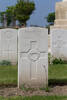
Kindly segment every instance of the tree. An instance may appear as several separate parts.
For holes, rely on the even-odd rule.
[[[35,8],[35,4],[33,2],[29,2],[29,0],[27,0],[27,2],[23,0],[18,0],[16,5],[7,7],[6,11],[5,12],[7,20],[7,26],[11,26],[10,25],[12,22],[12,26],[16,26],[16,20],[19,21],[20,25],[25,24],[26,26],[26,22],[30,17],[30,16]],[[4,12],[1,12],[1,14],[0,19],[2,23],[3,21],[4,20],[2,16],[3,16]]]
[[[5,12],[0,12],[0,23],[4,24],[4,16]]]
[[[7,26],[11,26],[10,25],[12,22],[14,27],[15,26],[16,16],[14,11],[15,7],[13,6],[7,7],[7,10],[4,12],[0,12],[0,21],[3,25],[4,19],[4,14],[5,14],[7,22]]]
[[[24,24],[26,24],[26,22],[30,17],[30,16],[35,8],[35,4],[32,2],[25,2],[22,0],[18,0],[18,1],[15,8],[16,16],[17,21],[18,20],[21,25]]]
[[[47,21],[50,25],[53,24],[54,24],[55,16],[55,12],[51,13],[49,13],[47,17]]]
[[[11,7],[7,7],[6,13],[7,21],[7,26],[9,26],[12,22],[12,26],[15,26],[16,24],[16,17],[15,10],[15,6],[9,6]]]

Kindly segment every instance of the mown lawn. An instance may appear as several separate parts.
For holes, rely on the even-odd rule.
[[[20,97],[16,97],[6,98],[0,97],[0,100],[67,100],[67,97],[61,96],[36,96],[28,97],[24,97],[18,96]]]
[[[67,64],[58,64],[54,65],[49,65],[49,71],[48,69],[49,75],[49,85],[50,83],[53,87],[54,84],[62,84],[60,83],[65,84],[67,84]],[[17,68],[18,70],[17,66],[0,66],[0,85],[12,85],[10,84],[15,85],[17,85],[18,76],[18,72]],[[17,97],[12,97],[8,98],[0,97],[0,100],[67,100],[67,96],[36,96],[28,97],[24,97],[18,96],[20,97],[15,96]]]
[[[17,76],[18,71],[17,70],[17,66],[0,66],[0,85],[17,85],[17,78],[18,74]]]
[[[52,65],[49,65],[49,84],[54,84],[52,85],[57,84],[67,84],[67,64],[56,64]]]
[[[49,70],[48,68],[49,76],[49,84],[53,84],[52,85],[56,83],[56,84],[61,83],[59,84],[63,83],[61,84],[67,84],[67,64],[58,64],[54,65],[49,65]],[[18,77],[18,72],[17,68],[18,70],[17,66],[0,66],[0,85],[7,84],[5,85],[10,85],[8,84],[12,85],[10,84],[17,85]]]

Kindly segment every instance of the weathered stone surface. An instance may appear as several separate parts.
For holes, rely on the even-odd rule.
[[[60,58],[64,60],[67,60],[67,30],[63,29],[55,28],[53,29],[51,29],[51,55],[55,58]]]
[[[56,4],[56,19],[67,19],[67,2],[59,2],[57,3]]]
[[[18,40],[18,82],[19,80],[18,85],[20,88],[23,85],[27,85],[31,87],[42,87],[47,85],[48,83],[48,33],[47,29],[44,28],[31,27],[27,28],[19,29]]]
[[[56,11],[55,16],[55,25],[66,26],[67,26],[67,2],[60,2],[56,3],[56,10],[55,13]],[[63,1],[67,1],[67,0],[65,0]]]
[[[55,18],[56,18],[55,21],[54,26],[51,26],[51,30],[50,28],[51,32],[50,30],[51,38],[51,52],[52,56],[56,58],[60,58],[64,60],[67,60],[67,0],[63,0],[63,2],[60,2],[56,3],[56,9],[55,13],[56,11],[55,15],[56,13]]]
[[[16,29],[12,29],[9,28],[5,29],[0,29],[0,61],[4,60],[8,60],[9,61],[13,63],[11,64],[16,64],[17,62],[17,37],[18,33]]]

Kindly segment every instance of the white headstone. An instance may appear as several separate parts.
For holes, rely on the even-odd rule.
[[[51,53],[54,58],[60,58],[64,60],[67,60],[67,30],[58,28],[54,28],[56,29],[51,29]]]
[[[48,83],[48,33],[47,29],[43,28],[31,27],[27,28],[24,28],[19,30],[18,41],[18,79],[19,83],[18,84],[20,88],[23,85],[28,85],[32,87],[37,87],[35,86],[39,87],[40,85],[40,87],[44,86],[45,87]]]
[[[9,28],[5,29],[0,29],[0,61],[5,60],[12,62],[12,64],[16,64],[17,62],[17,39],[18,31],[16,29],[12,29]]]

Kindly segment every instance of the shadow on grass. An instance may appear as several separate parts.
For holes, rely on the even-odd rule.
[[[18,84],[0,84],[0,88],[7,88],[5,87],[9,88],[13,88],[14,86],[14,88],[19,86],[16,85]]]
[[[49,87],[51,85],[52,86],[59,85],[60,86],[67,85],[67,79],[49,79],[48,82]]]

